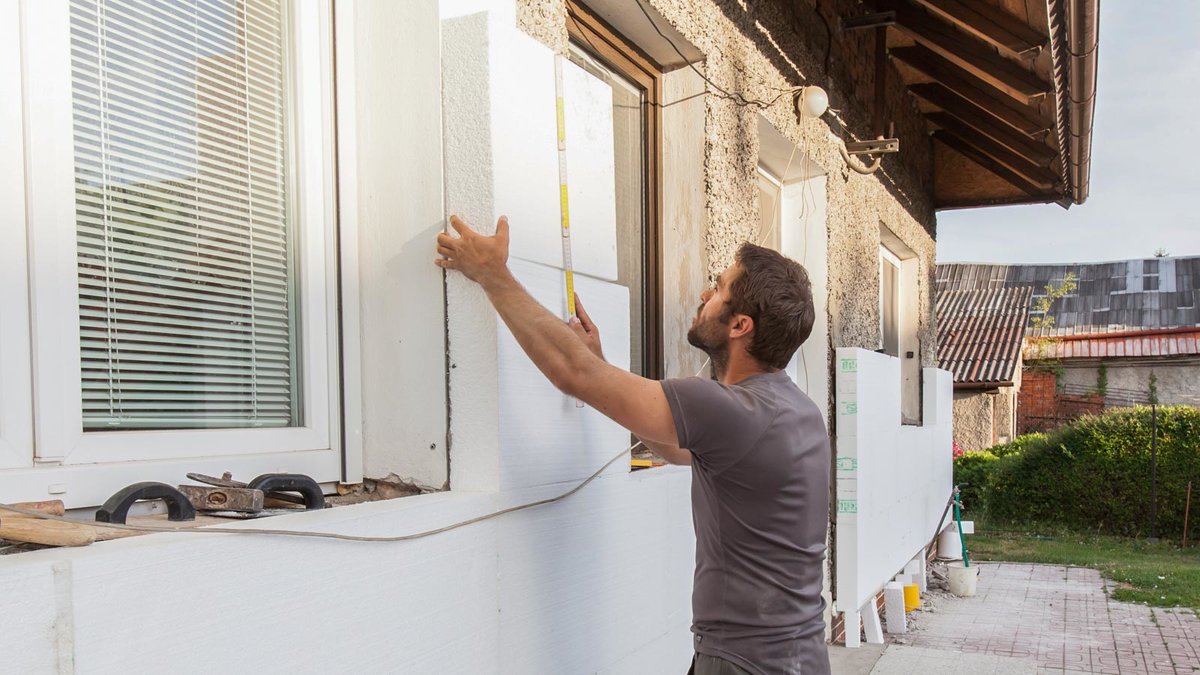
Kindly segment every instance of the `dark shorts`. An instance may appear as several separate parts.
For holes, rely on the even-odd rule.
[[[810,643],[802,651],[803,656],[799,671],[800,675],[830,675],[830,666],[828,658],[828,648],[822,632],[810,638],[805,638],[805,642]],[[688,675],[751,675],[748,671],[732,662],[718,657],[705,654],[695,653]]]
[[[732,663],[718,657],[695,653],[687,675],[750,675],[747,671]]]

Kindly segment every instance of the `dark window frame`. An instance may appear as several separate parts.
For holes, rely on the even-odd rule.
[[[606,66],[643,90],[645,111],[643,132],[645,140],[643,167],[645,230],[643,242],[643,264],[645,284],[641,290],[643,313],[642,374],[651,379],[661,379],[664,375],[662,316],[662,231],[661,227],[662,199],[661,153],[662,143],[661,101],[663,89],[663,72],[661,66],[621,35],[594,12],[576,0],[567,0],[567,27],[570,40]]]

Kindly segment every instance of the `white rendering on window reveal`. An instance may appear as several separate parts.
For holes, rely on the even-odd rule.
[[[133,0],[73,0],[22,3],[25,139],[28,206],[23,234],[29,237],[29,264],[35,458],[39,470],[140,460],[155,461],[160,478],[176,482],[185,473],[156,464],[165,460],[227,457],[221,465],[248,475],[284,468],[326,480],[339,478],[336,303],[331,21],[329,3],[248,0],[233,2],[146,3]],[[103,487],[109,493],[127,481]]]
[[[21,152],[7,150],[21,148],[23,129],[23,99],[19,96],[0,96],[0,147],[7,149],[0,155],[0,469],[30,466],[32,462],[32,411],[29,354],[28,276],[26,259],[25,208],[24,158]],[[20,21],[15,3],[7,3],[0,10],[0,87],[9,92],[21,92]]]

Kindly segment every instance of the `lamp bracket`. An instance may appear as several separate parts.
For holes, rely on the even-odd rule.
[[[848,154],[852,156],[871,154],[891,154],[900,152],[900,146],[898,138],[883,138],[881,139],[858,141],[849,141],[844,144]]]

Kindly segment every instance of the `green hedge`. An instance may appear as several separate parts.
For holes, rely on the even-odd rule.
[[[1150,407],[1111,410],[1099,415],[1086,416],[1049,434],[1033,434],[981,453],[967,453],[955,461],[955,481],[972,483],[964,492],[964,504],[975,513],[999,522],[1056,524],[1126,536],[1145,536],[1149,534],[1151,417]],[[1200,410],[1188,407],[1159,407],[1158,412],[1158,535],[1171,538],[1182,534],[1187,482],[1193,481],[1194,500],[1200,507]],[[1189,539],[1200,533],[1200,508],[1192,508]]]

